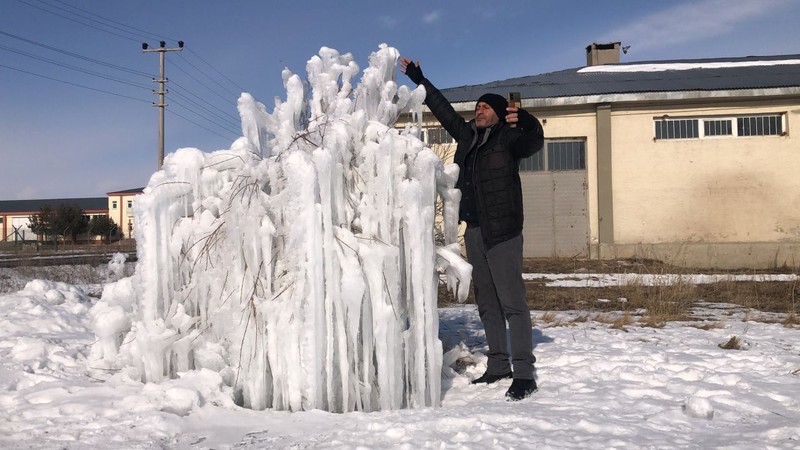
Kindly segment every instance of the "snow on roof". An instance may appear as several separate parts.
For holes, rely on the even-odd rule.
[[[800,65],[800,59],[790,59],[786,60],[767,60],[728,62],[705,62],[683,63],[665,63],[661,64],[657,63],[621,65],[599,65],[586,67],[578,70],[577,73],[610,72],[620,73],[627,72],[654,72],[674,70],[708,69],[731,68],[762,66],[789,65]]]

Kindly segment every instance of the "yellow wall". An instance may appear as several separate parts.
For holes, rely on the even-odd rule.
[[[132,208],[128,206],[129,202],[132,205],[137,194],[120,194],[110,193],[108,196],[108,211],[109,216],[118,226],[120,231],[125,238],[132,238],[133,226],[133,215]]]
[[[683,242],[762,242],[800,240],[800,141],[790,133],[800,122],[800,104],[796,101],[764,104],[754,102],[710,105],[696,105],[612,110],[614,244]],[[669,118],[749,115],[787,113],[785,126],[786,136],[735,137],[731,136],[678,140],[654,140],[654,118],[668,114]]]
[[[608,186],[598,179],[598,125],[597,104],[551,105],[541,103],[525,108],[541,120],[546,138],[586,138],[587,196],[590,256],[600,258],[646,257],[696,267],[770,267],[796,263],[800,257],[800,142],[795,134],[800,126],[800,99],[760,98],[749,100],[719,96],[690,100],[637,100],[630,96],[626,100],[610,99],[611,203],[606,196],[603,200],[613,211],[599,211],[599,186]],[[784,136],[734,136],[655,140],[654,119],[667,115],[670,119],[691,118],[735,118],[740,116],[784,114]],[[605,232],[613,231],[613,242],[601,240],[600,214],[612,221],[603,223]],[[471,118],[470,103],[455,105],[465,118]],[[425,126],[437,126],[426,113]]]

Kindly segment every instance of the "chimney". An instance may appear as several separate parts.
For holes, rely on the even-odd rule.
[[[594,43],[586,47],[587,66],[591,66],[607,64],[616,64],[620,62],[620,48],[621,42],[615,42],[611,43],[606,43],[602,44]]]

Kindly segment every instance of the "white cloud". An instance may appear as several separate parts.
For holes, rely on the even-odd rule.
[[[388,16],[382,16],[378,17],[378,19],[379,23],[385,28],[395,28],[398,23],[398,19],[394,17]]]
[[[441,11],[437,10],[435,10],[424,15],[422,21],[427,24],[432,24],[438,21],[441,17]]]
[[[634,45],[638,51],[663,48],[695,41],[728,33],[749,20],[770,14],[774,14],[776,9],[791,2],[793,0],[763,0],[759,1],[743,0],[702,0],[700,1],[686,1],[643,17],[625,26],[614,29],[607,33],[604,42],[621,41],[625,44]]]

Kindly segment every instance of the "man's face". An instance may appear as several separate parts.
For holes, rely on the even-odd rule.
[[[483,102],[479,102],[476,106],[475,113],[475,123],[478,128],[487,128],[492,126],[498,123],[499,119],[497,115],[491,107],[487,103]]]

